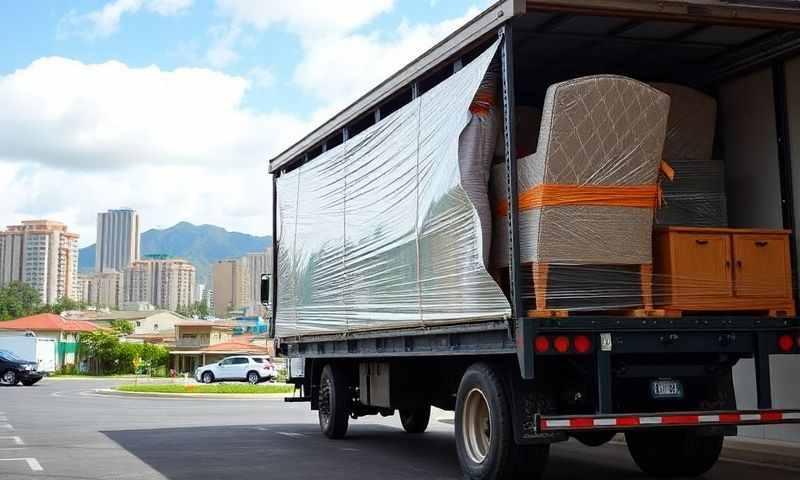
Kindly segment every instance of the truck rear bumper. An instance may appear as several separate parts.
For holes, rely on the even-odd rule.
[[[597,430],[609,430],[620,431],[672,427],[712,426],[717,425],[754,425],[800,423],[800,410],[750,410],[752,411],[698,412],[680,412],[637,414],[600,415],[594,416],[540,416],[536,423],[540,433],[547,432],[563,432]]]

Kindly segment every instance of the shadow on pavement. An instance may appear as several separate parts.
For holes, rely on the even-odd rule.
[[[330,480],[352,478],[387,480],[404,479],[462,479],[457,461],[452,432],[429,432],[422,435],[409,435],[396,428],[379,425],[352,425],[346,439],[334,441],[324,438],[316,425],[304,424],[269,425],[202,427],[138,430],[108,431],[102,433],[170,480],[189,479],[253,478],[312,479]],[[553,447],[546,479],[570,479],[591,478],[595,480],[634,478],[643,478],[622,447],[608,446],[592,450],[570,443]]]
[[[452,433],[432,432],[421,435],[407,435],[400,429],[377,425],[360,425],[352,426],[346,439],[334,441],[322,436],[317,426],[306,424],[258,425],[110,431],[101,432],[169,479],[278,478],[285,479],[323,479],[327,480],[353,478],[386,480],[393,479],[459,479],[460,475]]]

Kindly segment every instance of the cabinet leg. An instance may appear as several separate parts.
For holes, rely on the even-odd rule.
[[[532,265],[533,275],[533,283],[536,306],[536,311],[543,311],[547,309],[547,291],[549,267],[547,263],[534,262]]]
[[[643,306],[645,310],[651,310],[654,308],[653,303],[653,296],[652,292],[653,288],[653,269],[652,264],[640,264],[640,280]]]

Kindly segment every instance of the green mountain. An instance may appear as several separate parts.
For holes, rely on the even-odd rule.
[[[242,256],[250,252],[260,252],[272,244],[272,236],[257,236],[236,232],[229,232],[223,228],[211,225],[196,225],[186,222],[181,222],[166,229],[151,229],[141,234],[142,255],[161,254],[183,258],[191,262],[197,269],[197,283],[207,284],[210,264],[218,260]],[[79,250],[79,271],[93,271],[95,264],[95,244]]]

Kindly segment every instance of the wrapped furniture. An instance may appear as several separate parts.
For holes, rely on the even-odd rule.
[[[664,148],[664,159],[676,171],[673,180],[663,183],[663,202],[656,215],[656,225],[665,225],[709,227],[727,227],[727,207],[725,187],[724,162],[712,159],[716,122],[717,103],[714,98],[686,86],[666,83],[655,83],[651,85],[671,96],[670,111]]]
[[[548,292],[548,283],[554,273],[562,267],[577,266],[632,266],[634,271],[625,278],[642,292],[636,304],[652,308],[651,287],[652,251],[651,238],[653,217],[658,201],[657,181],[665,135],[669,103],[667,95],[645,84],[626,77],[604,75],[580,78],[552,85],[546,95],[537,152],[518,161],[521,260],[532,270],[536,310],[532,314],[551,314],[548,301],[558,297],[560,309],[610,308],[633,306],[589,301],[605,294],[591,287],[566,289],[559,292]],[[504,171],[505,165],[494,166],[493,181],[495,217],[495,243],[500,246],[507,235]],[[508,266],[507,253],[496,247],[493,262],[498,267]]]

